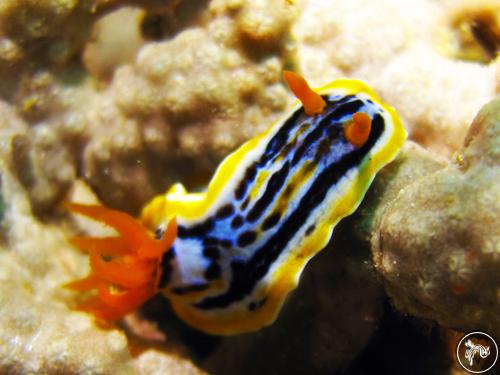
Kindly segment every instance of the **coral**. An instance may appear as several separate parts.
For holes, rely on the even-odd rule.
[[[282,56],[287,48],[282,35],[293,17],[279,8],[288,6],[281,2],[275,2],[276,13],[255,8],[245,3],[229,5],[216,1],[207,11],[208,22],[205,27],[193,27],[178,33],[174,38],[147,44],[141,48],[134,64],[123,66],[117,69],[107,91],[101,94],[100,100],[88,113],[93,131],[91,139],[84,151],[83,174],[105,203],[136,213],[148,199],[179,178],[189,185],[194,186],[204,183],[218,160],[249,137],[263,130],[288,103],[288,96],[281,82]],[[265,41],[265,54],[255,61],[255,46],[260,45]],[[251,34],[248,25],[259,24],[259,33]],[[245,33],[245,43],[241,46],[240,39]],[[274,25],[278,31],[269,26]]]
[[[91,39],[85,46],[83,53],[83,63],[91,75],[102,80],[110,80],[114,71],[119,66],[133,62],[138,50],[144,42],[138,26],[139,21],[144,17],[144,11],[138,8],[128,7],[124,7],[105,16],[98,20],[93,26]],[[123,28],[123,24],[130,25],[126,28]]]
[[[116,330],[103,330],[95,326],[91,317],[81,313],[71,313],[68,307],[70,303],[69,293],[60,286],[76,274],[82,274],[86,262],[84,256],[70,250],[67,240],[67,229],[58,222],[42,223],[33,217],[26,194],[14,177],[7,169],[2,169],[2,194],[6,203],[6,210],[4,219],[5,241],[0,248],[0,373],[19,374],[36,373],[69,374],[94,373],[99,374],[150,374],[154,366],[174,374],[201,374],[190,362],[173,353],[144,350],[134,358],[130,355],[127,340],[123,332]]]
[[[410,133],[410,137],[426,147],[443,155],[450,156],[460,147],[470,122],[481,106],[494,96],[498,82],[495,78],[495,61],[483,64],[462,61],[449,51],[449,35],[453,34],[454,20],[461,14],[467,14],[466,9],[474,8],[476,14],[496,15],[492,10],[494,1],[482,1],[440,2],[416,0],[395,1],[383,0],[374,2],[337,0],[330,2],[306,1],[299,3],[303,9],[292,33],[297,40],[298,62],[304,75],[318,85],[323,85],[333,78],[343,76],[361,78],[379,92],[384,100],[394,106],[402,117]]]
[[[3,134],[1,155],[7,166],[16,176],[29,194],[34,211],[40,214],[54,209],[56,203],[62,200],[75,179],[75,169],[73,151],[69,146],[70,139],[66,138],[66,147],[61,145],[63,134],[60,127],[54,124],[41,123],[34,128],[30,129],[28,124],[17,113],[21,114],[27,119],[42,119],[52,116],[52,120],[58,121],[55,117],[60,110],[62,104],[59,100],[59,94],[53,93],[54,87],[51,74],[41,74],[30,81],[30,88],[26,88],[27,94],[23,103],[20,103],[18,110],[4,103],[0,108],[0,128]],[[69,131],[64,133],[69,136]]]
[[[496,58],[496,54],[500,51],[500,3],[495,0],[482,0],[478,1],[462,0],[450,2],[450,29],[446,36],[449,42],[448,49],[448,53],[454,57],[466,60],[477,61],[485,63]]]
[[[32,58],[36,58],[42,61],[65,62],[77,53],[86,40],[91,20],[91,6],[90,2],[70,0],[64,1],[47,0],[43,1],[29,0],[14,1],[5,0],[0,7],[0,32],[24,50]]]
[[[0,150],[1,160],[8,160],[12,153],[12,139],[17,136],[21,136],[27,133],[28,127],[26,123],[22,119],[18,117],[14,108],[6,102],[0,101]]]
[[[448,163],[447,159],[431,153],[412,141],[407,141],[404,145],[400,153],[394,161],[383,169],[378,173],[375,180],[366,195],[361,205],[351,219],[354,230],[353,234],[362,241],[370,242],[372,234],[377,233],[378,227],[378,221],[383,214],[385,209],[398,195],[400,191],[417,179],[422,179],[431,174],[445,167]]]
[[[498,297],[499,273],[499,248],[500,192],[498,182],[500,178],[500,96],[480,110],[470,128],[463,148],[453,161],[445,164],[429,160],[433,156],[414,148],[408,148],[383,175],[368,198],[364,212],[367,225],[371,234],[372,250],[376,268],[383,277],[386,289],[394,304],[400,311],[436,321],[445,326],[463,330],[482,329],[494,335],[500,333],[500,307]],[[390,181],[392,188],[383,191],[384,181]],[[369,207],[374,204],[380,208]]]
[[[8,38],[4,37],[0,34],[0,79],[2,80],[2,84],[0,87],[0,97],[6,97],[10,96],[22,69],[20,63],[24,60],[24,55],[22,49],[18,45]]]
[[[3,280],[0,287],[1,296],[0,341],[1,372],[13,374],[38,373],[68,374],[87,373],[111,373],[109,368],[113,367],[113,372],[128,374],[135,374],[134,366],[128,357],[127,343],[124,335],[116,331],[112,332],[99,331],[94,328],[89,318],[82,315],[70,315],[62,304],[58,305],[52,301],[48,303],[35,294],[43,291],[31,289],[9,280]],[[6,257],[2,257],[4,262]]]
[[[203,375],[207,373],[197,368],[191,363],[175,355],[165,355],[165,353],[155,350],[147,350],[139,355],[135,360],[137,373],[147,375],[160,375],[167,374],[190,375]]]
[[[89,36],[90,28],[95,17],[92,11],[92,2],[88,1],[68,0],[5,0],[0,3],[0,77],[3,81],[0,90],[0,97],[12,97],[18,82],[19,76],[24,75],[28,77],[42,66],[63,66],[71,62],[78,54]]]
[[[263,42],[268,47],[280,42],[288,33],[290,22],[293,18],[294,13],[292,7],[283,6],[283,1],[279,0],[266,1],[264,0],[249,2],[244,2],[238,14],[236,28],[241,35],[253,43],[252,47],[258,46],[261,50]],[[235,7],[234,3],[229,2],[231,9]],[[250,49],[250,53],[255,52]]]
[[[24,176],[25,185],[32,191],[32,204],[37,213],[47,212],[62,198],[74,173],[78,170],[108,205],[136,212],[149,198],[180,178],[191,187],[203,185],[219,160],[231,149],[266,127],[288,103],[289,99],[281,83],[280,72],[285,64],[295,63],[314,82],[322,84],[342,74],[365,79],[399,110],[411,130],[413,139],[447,156],[458,148],[472,115],[495,92],[495,62],[488,65],[460,62],[440,52],[440,30],[454,27],[472,3],[465,1],[452,6],[447,3],[407,0],[402,4],[387,0],[372,3],[335,1],[331,4],[305,1],[295,5],[279,0],[269,2],[215,1],[189,5],[185,2],[169,1],[161,5],[148,1],[134,3],[135,8],[120,9],[128,1],[24,1],[3,1],[0,11],[0,69],[5,75],[1,89],[5,97],[15,101],[21,115],[31,125],[43,124],[45,138],[66,146],[64,151],[51,152],[47,162],[35,156],[47,149],[31,137],[19,141],[20,151],[19,169],[34,170],[34,182]],[[78,76],[86,73],[73,61],[78,52],[83,54],[83,66],[94,80],[109,80],[97,88]],[[487,1],[473,7],[475,13],[488,21],[491,17],[480,9],[493,9]],[[67,144],[68,132],[76,125],[79,145]],[[129,24],[128,34],[117,36],[113,24]],[[292,25],[297,48],[296,55],[289,36]],[[69,171],[63,175],[44,176],[52,170]],[[494,17],[487,28],[496,36]],[[296,7],[302,11],[295,25]],[[380,10],[383,17],[371,17]],[[457,110],[456,102],[464,103]],[[87,104],[83,108],[78,99]]]

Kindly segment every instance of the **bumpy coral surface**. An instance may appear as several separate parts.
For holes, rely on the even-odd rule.
[[[134,63],[117,69],[108,89],[89,114],[95,132],[85,150],[83,167],[85,176],[106,203],[135,212],[143,205],[144,201],[181,176],[188,185],[195,186],[205,182],[216,161],[247,138],[265,129],[279,111],[284,109],[289,101],[281,82],[282,58],[286,50],[286,31],[294,13],[284,11],[289,6],[279,1],[269,3],[266,11],[251,3],[229,4],[214,2],[206,9],[201,10],[209,22],[203,27],[193,27],[180,31],[175,37],[145,45],[139,52]]]
[[[462,22],[456,22],[465,11],[473,9],[489,21],[484,27],[492,34],[490,44],[500,43],[497,35],[499,10],[497,1],[482,1],[440,2],[416,0],[384,0],[369,2],[361,0],[349,1],[336,0],[331,2],[307,1],[298,3],[303,9],[293,31],[298,43],[298,62],[305,75],[319,85],[327,84],[333,77],[346,76],[355,77],[365,80],[396,108],[404,120],[412,138],[428,148],[448,157],[460,147],[469,125],[479,108],[494,96],[499,81],[495,78],[495,69],[500,63],[500,59],[495,62],[494,55],[481,63],[460,59],[467,46],[461,45],[457,29],[464,27]],[[490,48],[498,49],[500,44],[485,48],[471,35],[470,44],[480,51]]]
[[[470,128],[463,148],[450,163],[429,160],[429,154],[410,146],[382,175],[375,185],[360,213],[371,236],[372,248],[376,267],[383,277],[386,288],[396,307],[404,312],[437,321],[443,325],[464,331],[476,329],[481,329],[496,335],[500,332],[499,270],[500,264],[500,233],[498,229],[500,218],[500,167],[500,96],[481,110]],[[384,189],[384,184],[389,181],[392,187]]]
[[[168,1],[163,3],[115,1],[64,2],[4,1],[0,9],[0,37],[0,71],[6,75],[2,85],[2,96],[15,103],[16,109],[29,126],[44,130],[18,141],[20,169],[31,170],[34,181],[24,178],[37,214],[50,211],[63,197],[75,172],[86,180],[106,204],[136,213],[148,199],[179,179],[190,187],[202,187],[221,158],[245,140],[266,128],[291,101],[280,81],[283,66],[298,67],[313,84],[322,85],[342,75],[365,79],[397,108],[411,131],[412,138],[447,157],[459,148],[469,123],[481,105],[491,99],[500,82],[497,78],[500,64],[490,53],[497,44],[498,19],[494,2],[437,2],[423,0],[335,1],[328,2],[275,0],[270,2],[231,1],[191,2]],[[478,61],[459,60],[472,47],[490,58]],[[475,38],[477,19],[486,38]],[[51,144],[63,145],[60,150],[44,152]],[[64,175],[49,176],[55,168],[66,171]],[[467,9],[474,9],[469,18],[464,16]],[[83,67],[76,61],[79,53],[82,57]],[[127,25],[126,31],[116,31],[123,24]]]
[[[0,247],[0,363],[0,374],[27,374],[31,373],[74,374],[92,373],[97,374],[153,374],[162,369],[172,374],[202,374],[193,364],[172,351],[157,352],[146,347],[132,358],[126,338],[122,331],[98,329],[91,317],[81,313],[72,313],[69,308],[72,304],[69,293],[60,286],[73,274],[82,272],[85,267],[84,256],[70,250],[67,240],[68,231],[59,219],[50,223],[42,223],[33,217],[27,197],[16,180],[2,168],[2,196],[8,203],[2,219],[3,241]]]

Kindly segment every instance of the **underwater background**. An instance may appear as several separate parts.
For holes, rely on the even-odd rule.
[[[235,0],[0,0],[0,374],[352,374],[465,374],[456,359],[456,346],[466,332],[483,331],[500,340],[500,0]],[[137,216],[146,203],[179,180],[190,190],[203,190],[221,160],[239,145],[263,131],[280,118],[295,100],[281,77],[284,69],[300,72],[314,88],[344,76],[365,81],[401,115],[409,136],[397,159],[379,173],[357,212],[338,225],[328,246],[307,265],[297,289],[289,297],[275,323],[254,333],[226,337],[210,336],[190,328],[173,313],[167,300],[158,295],[113,327],[99,327],[91,315],[75,310],[79,295],[60,286],[89,272],[88,257],[69,243],[69,237],[83,233],[102,237],[110,229],[68,212],[63,202],[99,203]]]

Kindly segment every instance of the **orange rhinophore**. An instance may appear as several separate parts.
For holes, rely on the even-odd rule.
[[[110,226],[117,230],[119,236],[98,238],[90,237],[75,237],[71,239],[72,244],[81,249],[88,252],[90,256],[91,274],[82,279],[71,282],[64,286],[70,289],[80,291],[89,291],[97,288],[98,294],[90,298],[80,305],[79,309],[90,312],[100,319],[107,321],[119,319],[136,309],[157,292],[156,285],[158,264],[163,254],[170,249],[177,235],[177,227],[175,219],[171,220],[161,239],[154,239],[148,230],[138,221],[126,213],[96,205],[87,205],[72,203],[66,203],[67,208],[73,212],[84,215]]]
[[[357,112],[352,115],[352,121],[345,127],[344,132],[345,138],[353,145],[358,148],[364,145],[368,139],[371,129],[371,117],[367,114],[363,112]]]
[[[299,75],[293,72],[289,71],[283,71],[283,77],[290,89],[303,105],[305,113],[309,116],[322,113],[324,109],[326,104],[322,97],[317,93],[311,89],[305,79]]]

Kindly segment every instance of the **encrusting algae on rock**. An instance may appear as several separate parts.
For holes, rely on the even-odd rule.
[[[2,196],[7,202],[2,221],[3,241],[0,245],[0,365],[0,372],[6,374],[48,373],[53,374],[78,374],[87,373],[110,374],[137,374],[142,368],[150,370],[152,362],[161,369],[166,367],[183,374],[203,374],[190,361],[177,354],[176,350],[159,352],[153,348],[144,347],[133,359],[130,355],[127,336],[121,331],[97,329],[89,315],[71,313],[67,305],[74,303],[61,286],[72,272],[83,272],[86,265],[86,259],[76,252],[72,251],[67,241],[68,228],[60,222],[43,223],[36,219],[31,212],[28,197],[14,177],[9,173],[2,161],[0,165],[2,173]]]
[[[3,213],[0,217],[0,373],[202,373],[187,357],[213,372],[331,372],[347,366],[363,350],[380,325],[384,289],[396,310],[458,330],[482,329],[498,335],[498,226],[498,99],[486,106],[467,129],[480,108],[500,92],[500,61],[498,57],[498,2],[494,0],[433,1],[429,0],[246,1],[242,0],[180,1],[158,1],[0,0],[0,166]],[[293,101],[280,76],[285,68],[300,72],[316,87],[343,76],[365,80],[400,114],[414,142],[407,142],[397,159],[381,171],[354,217],[341,225],[330,246],[305,271],[301,287],[293,294],[276,323],[256,334],[217,341],[191,340],[164,304],[160,315],[144,309],[165,330],[166,341],[152,345],[142,326],[127,318],[117,330],[100,330],[89,315],[68,309],[82,301],[59,286],[88,273],[88,259],[72,247],[67,238],[76,235],[108,236],[111,232],[68,215],[61,204],[71,197],[77,201],[107,205],[133,214],[174,181],[184,181],[190,190],[205,186],[220,160],[239,145],[267,128]],[[88,202],[79,187],[85,184],[99,197]],[[370,246],[376,269],[367,266]],[[143,336],[137,348],[131,331]],[[281,357],[274,354],[286,342]]]
[[[393,181],[400,178],[408,182],[377,215],[371,231],[372,249],[376,268],[383,277],[386,289],[395,305],[401,311],[436,321],[445,326],[459,328],[463,330],[483,330],[494,335],[500,334],[500,301],[498,297],[500,282],[500,232],[498,228],[500,217],[500,118],[500,96],[480,110],[471,126],[463,147],[447,165],[438,164],[410,181],[396,169],[392,177]]]
[[[287,40],[283,30],[275,35],[272,28],[264,33],[252,36],[241,28],[248,23],[256,23],[260,14],[267,19],[263,29],[269,29],[268,23],[281,25],[281,30],[292,21],[293,14],[278,9],[287,5],[278,1],[266,12],[253,12],[251,6],[243,3],[236,7],[220,2],[214,2],[203,11],[208,21],[205,26],[192,27],[178,33],[175,38],[148,44],[141,48],[133,64],[120,67],[116,70],[102,101],[89,113],[94,132],[84,152],[84,175],[104,201],[114,207],[126,207],[127,211],[137,213],[146,201],[180,177],[192,187],[205,183],[217,161],[249,137],[262,131],[288,105],[288,97],[280,79],[284,56],[288,54]],[[254,55],[262,41],[258,38],[264,38],[267,44],[262,56]],[[247,41],[241,45],[242,33]],[[238,17],[230,17],[235,11]]]
[[[410,137],[431,151],[450,157],[461,145],[469,125],[480,107],[493,98],[498,89],[498,80],[495,76],[495,70],[499,70],[500,60],[494,55],[481,63],[466,62],[458,57],[463,51],[459,43],[450,43],[456,33],[455,19],[461,14],[477,14],[491,21],[484,24],[488,33],[495,36],[498,28],[498,0],[435,1],[415,0],[394,1],[390,0],[369,1],[359,0],[349,1],[336,0],[332,1],[311,1],[297,2],[302,11],[292,29],[292,34],[297,42],[298,65],[305,76],[317,87],[329,81],[331,76],[349,76],[365,80],[390,103],[397,109],[409,131]],[[500,43],[498,37],[490,41],[498,52]],[[477,38],[472,41],[477,48],[487,54]]]

